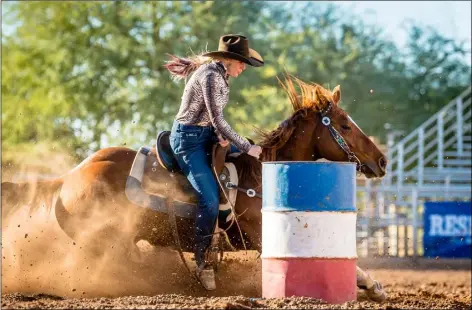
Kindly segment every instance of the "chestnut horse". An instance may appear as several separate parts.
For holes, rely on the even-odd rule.
[[[128,199],[125,193],[126,182],[137,152],[126,147],[108,147],[100,150],[87,158],[75,168],[59,178],[47,181],[40,181],[34,184],[2,182],[2,201],[11,206],[2,209],[3,215],[12,210],[12,205],[20,205],[28,199],[33,208],[32,200],[48,199],[60,226],[75,241],[85,230],[89,235],[93,234],[98,248],[103,247],[102,239],[123,246],[133,256],[137,250],[136,242],[143,239],[156,246],[175,246],[169,215],[134,205]],[[260,130],[262,152],[260,161],[246,154],[231,159],[239,174],[239,187],[255,189],[256,193],[261,191],[261,181],[262,161],[315,161],[319,159],[326,159],[330,161],[347,161],[356,162],[358,171],[369,178],[385,176],[387,161],[385,156],[370,139],[339,106],[341,93],[339,85],[330,91],[317,84],[309,84],[293,77],[288,77],[282,85],[287,93],[294,111],[292,115],[271,132]],[[238,221],[247,249],[261,251],[261,243],[262,199],[240,193],[237,197],[234,210],[238,217]],[[153,172],[146,175],[147,190],[157,194],[162,193],[163,188],[170,186],[178,189],[176,195],[188,196],[188,185],[183,187],[178,184],[174,175],[158,165],[152,168]],[[372,299],[383,300],[385,296],[380,285],[358,269],[358,286],[370,290]],[[184,250],[191,250],[189,238],[193,236],[192,223],[186,223],[184,219],[180,219],[179,230]],[[229,238],[236,249],[242,249],[243,245],[237,225],[233,225],[227,232]],[[30,196],[25,193],[33,187],[38,195]],[[301,92],[296,91],[297,85]]]

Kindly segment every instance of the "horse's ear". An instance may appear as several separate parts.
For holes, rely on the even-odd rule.
[[[332,94],[334,102],[334,104],[338,105],[341,99],[341,92],[340,85],[337,85],[333,90]]]

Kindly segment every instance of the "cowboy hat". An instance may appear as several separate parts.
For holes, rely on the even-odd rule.
[[[249,48],[248,40],[245,36],[232,34],[227,35],[220,36],[219,42],[218,51],[214,51],[203,54],[203,56],[214,57],[221,57],[235,59],[255,67],[259,67],[264,65],[264,61],[260,54],[254,50]]]

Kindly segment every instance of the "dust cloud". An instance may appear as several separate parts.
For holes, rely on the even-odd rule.
[[[16,293],[31,294],[38,293],[56,295],[67,297],[110,297],[165,294],[181,294],[195,296],[217,296],[240,295],[256,297],[261,295],[260,270],[260,260],[256,260],[256,253],[251,252],[229,253],[217,272],[218,291],[206,292],[192,277],[184,267],[176,251],[169,248],[156,247],[143,240],[137,242],[136,246],[131,241],[138,217],[130,213],[121,212],[118,208],[117,216],[111,217],[109,211],[102,212],[98,210],[109,210],[108,207],[91,208],[86,221],[72,222],[73,228],[77,232],[72,239],[58,223],[55,206],[58,196],[53,194],[53,199],[33,202],[40,205],[23,204],[18,206],[2,219],[2,294]],[[185,253],[187,263],[194,269],[195,266],[191,253]],[[121,231],[108,230],[109,227],[120,227]],[[50,198],[52,195],[38,195]]]

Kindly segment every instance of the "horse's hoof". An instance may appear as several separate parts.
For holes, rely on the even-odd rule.
[[[212,266],[208,266],[200,270],[197,269],[196,275],[202,285],[206,290],[211,291],[216,289],[215,274],[214,270]]]
[[[374,281],[375,283],[372,287],[366,290],[366,293],[370,300],[381,303],[382,302],[383,302],[387,299],[387,295],[381,284],[377,281]]]

